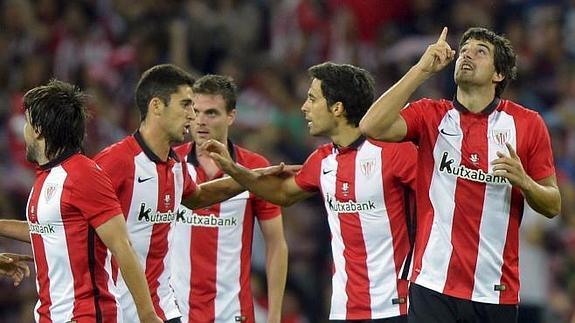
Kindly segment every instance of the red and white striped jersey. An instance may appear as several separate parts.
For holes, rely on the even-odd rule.
[[[192,193],[197,187],[188,174],[186,163],[180,161],[172,149],[168,161],[163,161],[153,153],[143,140],[139,132],[136,133],[105,149],[95,157],[96,161],[110,177],[124,213],[131,242],[143,266],[156,312],[164,321],[181,316],[176,303],[173,291],[169,284],[170,269],[169,252],[172,229],[178,207],[182,199]],[[117,285],[119,290],[121,304],[125,321],[130,321],[137,317],[135,304],[122,278],[118,277]]]
[[[498,158],[497,151],[508,154],[507,142],[516,150],[528,175],[537,181],[551,176],[555,173],[549,136],[542,118],[535,112],[524,108],[510,101],[495,99],[482,113],[473,114],[459,103],[446,100],[437,101],[424,99],[409,104],[401,113],[407,124],[406,140],[414,140],[419,146],[417,201],[418,226],[411,280],[422,286],[450,296],[479,302],[497,304],[518,304],[519,295],[518,231],[523,213],[524,199],[519,190],[512,187],[507,179],[493,174],[491,162]]]
[[[39,297],[35,313],[36,322],[44,323],[55,322],[122,322],[121,310],[113,292],[114,287],[110,275],[106,270],[107,249],[94,230],[112,218],[122,213],[119,202],[113,190],[110,180],[92,160],[76,152],[64,153],[60,158],[41,167],[37,173],[37,179],[31,191],[27,205],[27,216],[37,275],[37,286]]]
[[[254,322],[254,310],[250,282],[250,267],[254,220],[265,221],[279,216],[281,211],[279,207],[261,199],[248,192],[244,192],[230,199],[203,209],[191,210],[182,205],[177,215],[172,247],[172,283],[182,315],[182,322]],[[269,162],[262,156],[228,142],[230,154],[237,163],[251,169],[269,166]],[[197,160],[194,144],[189,143],[176,148],[177,153],[188,161],[188,170],[192,178],[198,183],[207,182],[207,175]],[[221,173],[215,177],[221,177],[225,174]]]
[[[331,232],[331,245],[334,264],[334,273],[332,279],[332,290],[330,319],[335,320],[377,319],[405,315],[407,311],[407,280],[399,279],[401,269],[410,249],[407,222],[409,216],[406,211],[406,192],[415,188],[415,177],[417,154],[415,146],[409,143],[398,144],[384,143],[361,137],[349,147],[343,148],[330,144],[318,148],[307,160],[295,178],[297,184],[303,189],[309,191],[321,190]]]

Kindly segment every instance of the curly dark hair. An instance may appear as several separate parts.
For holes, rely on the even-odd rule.
[[[24,96],[24,110],[28,113],[30,124],[45,140],[46,149],[45,151],[46,157],[50,160],[54,159],[64,152],[72,150],[81,150],[85,136],[85,129],[87,116],[87,112],[85,106],[85,96],[77,87],[71,84],[54,79],[45,85],[36,87],[28,91]]]
[[[470,39],[485,41],[493,45],[494,47],[494,64],[496,72],[503,75],[504,79],[497,84],[495,94],[498,98],[501,95],[510,81],[515,79],[517,75],[516,59],[516,55],[509,40],[502,36],[498,35],[494,32],[485,28],[477,27],[471,27],[463,35],[459,43],[459,49]]]
[[[370,73],[364,69],[348,64],[337,64],[330,62],[326,62],[321,64],[312,66],[308,70],[310,76],[321,81],[321,89],[329,107],[338,102],[342,103],[346,113],[346,117],[349,123],[357,127],[361,119],[374,101],[374,80]]]

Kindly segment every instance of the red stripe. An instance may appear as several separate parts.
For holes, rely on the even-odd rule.
[[[42,236],[37,234],[31,234],[31,242],[34,254],[34,258],[37,274],[38,289],[40,305],[37,311],[40,317],[39,323],[52,323],[50,309],[52,305],[50,294],[50,279],[48,275],[49,270]],[[38,223],[37,218],[37,206],[42,187],[47,177],[48,173],[42,173],[36,180],[27,210],[28,222],[31,223]]]
[[[239,299],[242,316],[248,317],[248,322],[255,322],[253,303],[250,280],[252,243],[254,222],[253,211],[253,195],[251,198],[246,201],[247,203],[243,217],[242,246],[240,262],[241,262],[240,269],[240,288]]]
[[[453,250],[449,264],[446,281],[444,288],[445,293],[467,299],[471,299],[473,291],[479,244],[480,225],[483,209],[486,184],[458,178],[456,183],[455,200],[455,208],[453,217],[451,237]],[[487,129],[487,119],[480,115],[473,115],[461,114],[461,127],[463,134],[463,140],[461,150],[461,164],[470,169],[481,169],[487,173],[488,167],[487,158],[488,154]],[[471,156],[473,154],[480,156],[479,162],[473,163]],[[466,205],[465,209],[457,206]],[[468,201],[475,201],[472,203],[464,203]]]
[[[168,250],[168,236],[170,229],[170,223],[154,223],[146,261],[146,276],[155,310],[158,315],[163,321],[167,319],[163,310],[160,305],[160,300],[157,292],[160,284],[159,279],[164,270],[164,260],[166,259]],[[174,209],[175,193],[174,185],[170,185],[174,180],[174,175],[172,171],[172,159],[166,163],[160,163],[156,164],[156,168],[158,176],[158,185],[157,212],[165,213]],[[169,194],[169,200],[166,199]]]
[[[421,270],[423,255],[426,249],[431,234],[431,230],[434,218],[434,210],[429,197],[429,192],[435,165],[433,150],[437,141],[438,134],[437,129],[433,129],[434,131],[430,128],[429,132],[421,136],[423,138],[429,138],[430,143],[420,143],[419,148],[418,155],[417,172],[418,176],[416,190],[416,204],[417,230],[414,251],[414,256],[413,271],[410,278],[411,282],[415,282]]]
[[[523,213],[523,196],[518,190],[513,189],[511,197],[511,205],[509,222],[508,226],[505,246],[503,252],[503,260],[501,284],[506,286],[505,290],[500,292],[500,304],[517,304],[519,301],[519,291],[520,287],[519,274],[519,250],[518,241],[520,220]]]
[[[405,189],[394,180],[394,170],[390,158],[391,150],[382,149],[381,153],[382,167],[383,198],[389,219],[391,234],[391,238],[393,242],[393,253],[396,277],[402,276],[400,272],[405,258],[409,251],[409,242],[407,230],[404,195]],[[397,279],[397,297],[399,297],[407,299],[407,293],[408,285],[406,280]],[[399,305],[401,315],[407,315],[407,302]]]
[[[215,320],[215,307],[217,272],[217,260],[218,238],[219,231],[217,227],[208,227],[192,226],[191,231],[191,243],[190,252],[192,273],[190,279],[191,289],[190,287],[189,304],[190,307],[189,316],[189,322],[206,322]],[[207,208],[194,210],[195,213],[201,216],[208,216],[211,214],[219,218],[220,210],[220,203]],[[206,181],[206,175],[202,169],[196,168],[197,174],[197,183],[201,183]]]
[[[339,219],[342,237],[344,244],[345,269],[347,274],[346,292],[348,297],[347,302],[347,319],[367,319],[371,318],[371,300],[369,288],[369,279],[366,260],[367,260],[367,253],[360,219],[358,213],[339,213],[338,217]],[[337,155],[336,159],[338,163],[336,187],[336,200],[342,202],[351,201],[355,201],[355,161],[357,154],[357,150],[348,150]]]

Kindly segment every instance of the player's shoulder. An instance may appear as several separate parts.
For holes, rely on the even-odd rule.
[[[414,106],[421,106],[427,109],[431,109],[448,110],[453,108],[453,103],[451,100],[443,99],[435,99],[424,97],[410,103],[409,104],[409,105]]]
[[[62,166],[67,173],[67,177],[68,176],[73,179],[78,178],[89,178],[92,176],[99,176],[102,172],[102,171],[98,164],[93,160],[82,154],[79,153],[72,156],[63,162]]]
[[[134,148],[135,141],[132,136],[128,136],[120,141],[109,146],[105,148],[94,157],[94,160],[97,162],[105,160],[112,160],[120,162],[123,160],[128,160],[132,159],[136,152]]]
[[[251,168],[265,167],[271,165],[268,159],[262,155],[253,151],[247,149],[238,145],[234,144],[233,146],[236,162],[246,167]]]
[[[535,119],[540,117],[540,113],[532,109],[526,107],[518,103],[508,100],[502,99],[501,101],[499,110],[503,111],[515,117],[526,119]]]

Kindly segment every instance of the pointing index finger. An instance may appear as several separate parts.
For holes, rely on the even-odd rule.
[[[448,29],[447,27],[443,27],[443,29],[439,37],[437,42],[441,42],[441,41],[445,42],[446,40]]]
[[[506,145],[509,151],[511,157],[517,157],[516,151],[514,149],[510,143],[506,143]]]

